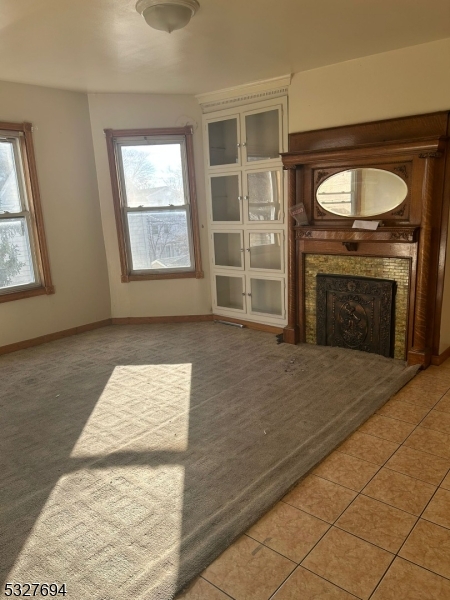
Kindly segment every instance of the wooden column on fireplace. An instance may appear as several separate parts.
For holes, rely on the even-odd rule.
[[[289,206],[304,203],[309,222],[307,226],[296,226],[292,218],[288,239],[288,324],[285,330],[285,342],[296,343],[305,340],[305,285],[304,278],[305,258],[308,254],[397,258],[407,258],[410,264],[405,353],[409,364],[419,364],[426,367],[439,356],[439,344],[450,193],[450,160],[448,151],[449,111],[431,114],[290,134],[289,152],[282,155],[285,168],[289,170]],[[393,208],[361,218],[367,221],[380,221],[379,227],[373,230],[356,229],[352,227],[355,217],[338,215],[317,199],[317,189],[332,176],[349,170],[358,171],[365,170],[389,172],[404,181],[407,191],[404,201]]]

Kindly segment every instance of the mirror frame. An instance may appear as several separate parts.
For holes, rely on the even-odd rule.
[[[410,212],[412,162],[406,162],[383,164],[354,164],[348,165],[313,168],[312,172],[313,180],[312,192],[313,200],[313,210],[314,220],[319,222],[326,221],[335,221],[352,223],[355,219],[370,220],[397,221],[405,222],[409,220]],[[404,181],[407,187],[407,195],[401,203],[389,211],[370,216],[352,216],[338,215],[327,210],[318,203],[317,196],[317,190],[324,181],[334,175],[341,172],[361,168],[371,168],[390,172],[399,177]]]

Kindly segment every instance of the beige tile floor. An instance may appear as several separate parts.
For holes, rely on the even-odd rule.
[[[432,367],[421,373],[395,396],[306,477],[271,510],[209,566],[177,600],[352,600],[450,600],[450,359],[440,367]]]

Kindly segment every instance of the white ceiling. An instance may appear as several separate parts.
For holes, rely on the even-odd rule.
[[[28,83],[60,88],[96,92],[200,93],[310,69],[364,56],[450,37],[450,0],[200,0],[201,9],[186,28],[169,34],[151,29],[135,10],[135,0],[0,0],[0,80]]]

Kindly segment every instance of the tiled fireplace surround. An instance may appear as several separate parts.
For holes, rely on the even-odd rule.
[[[304,291],[305,313],[305,342],[316,344],[316,274],[321,273],[335,275],[363,276],[367,277],[394,280],[397,285],[394,316],[395,320],[395,331],[394,358],[404,360],[406,355],[406,346],[410,273],[410,258],[397,258],[366,256],[354,256],[318,254],[304,254]]]

